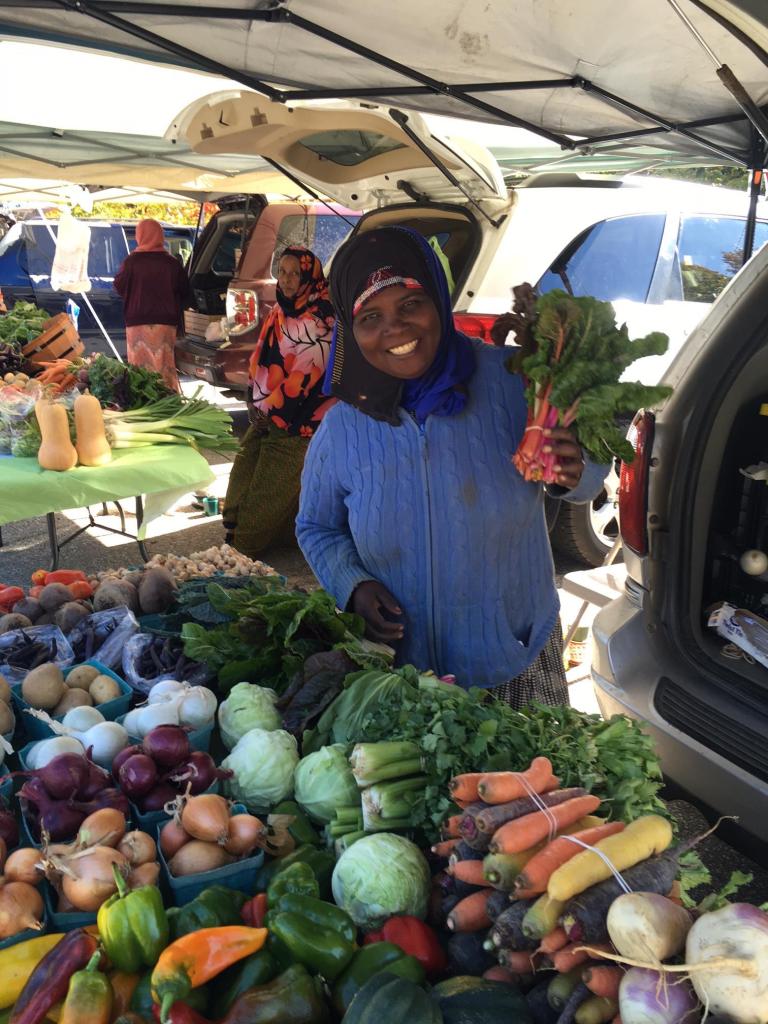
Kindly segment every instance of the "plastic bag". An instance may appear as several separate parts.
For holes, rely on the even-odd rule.
[[[51,649],[50,654],[42,656],[39,665],[51,661],[61,669],[64,670],[74,663],[74,654],[71,646],[64,634],[58,627],[52,625],[31,626],[25,629],[10,631],[0,636],[0,673],[12,684],[22,681],[34,665],[32,658],[24,659],[23,664],[9,664],[5,659],[13,653],[16,657],[21,650],[33,644],[46,645]],[[43,655],[42,645],[38,654]]]
[[[122,660],[122,675],[126,682],[135,690],[146,695],[156,683],[162,680],[175,679],[187,682],[191,685],[202,685],[210,681],[214,674],[207,665],[185,659],[179,663],[183,649],[183,642],[180,637],[159,637],[153,634],[137,633],[130,638],[124,646]],[[147,655],[154,644],[157,649],[165,645],[178,666],[164,671]],[[152,666],[152,672],[145,675],[147,662]]]
[[[133,635],[139,631],[139,623],[131,610],[126,607],[117,607],[97,612],[80,621],[68,635],[77,664],[94,658],[110,669],[114,670],[121,666],[124,647]]]
[[[57,232],[55,253],[51,273],[51,288],[56,291],[87,292],[91,287],[91,282],[88,276],[88,260],[91,236],[91,230],[88,225],[77,220],[69,213],[65,213],[60,219]]]
[[[41,395],[42,389],[37,382],[31,382],[23,389],[10,385],[0,386],[0,451],[12,453],[20,458],[30,453],[23,449],[22,443],[33,430],[32,421],[36,422],[34,412],[35,403]],[[39,444],[31,452],[32,457],[37,454]]]

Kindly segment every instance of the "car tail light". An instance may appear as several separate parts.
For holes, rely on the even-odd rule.
[[[627,436],[635,452],[634,460],[630,463],[621,462],[619,489],[619,520],[623,543],[639,555],[647,555],[648,547],[647,520],[648,502],[649,470],[653,440],[655,419],[651,412],[641,411],[636,414]]]
[[[479,314],[457,313],[453,315],[456,329],[471,337],[479,337],[484,343],[493,344],[490,331],[497,318],[496,314]]]
[[[254,290],[234,288],[229,287],[226,296],[226,313],[230,335],[238,335],[255,327],[258,323],[259,305],[257,294]]]

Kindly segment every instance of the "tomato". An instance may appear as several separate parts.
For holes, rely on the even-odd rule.
[[[93,595],[93,588],[87,580],[77,580],[67,585],[76,600],[90,599]]]

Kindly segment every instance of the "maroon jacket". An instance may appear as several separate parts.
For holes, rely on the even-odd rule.
[[[183,332],[183,309],[191,304],[191,292],[186,270],[176,258],[165,252],[134,252],[126,258],[114,279],[114,287],[124,301],[124,314],[126,326],[157,324],[173,325]]]

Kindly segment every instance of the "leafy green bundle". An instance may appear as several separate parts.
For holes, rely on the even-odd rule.
[[[17,301],[7,314],[0,316],[0,341],[8,342],[16,346],[21,347],[41,334],[45,323],[50,317],[45,310],[38,308],[35,304],[23,301]]]
[[[105,406],[127,411],[144,407],[160,399],[175,394],[165,384],[160,373],[139,366],[131,365],[100,354],[85,368],[81,371],[81,380],[87,373],[87,384],[90,391]]]
[[[281,693],[311,655],[333,649],[344,650],[358,665],[383,664],[383,655],[363,640],[364,622],[358,615],[337,612],[333,598],[322,589],[309,593],[298,590],[288,590],[268,579],[254,581],[246,587],[228,591],[216,584],[208,586],[208,596],[212,606],[232,620],[213,629],[194,623],[186,623],[182,630],[186,656],[206,663],[218,673],[220,691],[227,692],[236,682],[252,680]]]
[[[570,708],[537,706],[518,712],[480,689],[466,691],[417,674],[414,669],[401,669],[402,684],[381,686],[375,702],[369,702],[361,724],[357,718],[353,736],[340,720],[334,720],[333,711],[355,718],[355,709],[346,705],[343,693],[321,718],[312,737],[313,747],[328,734],[334,741],[374,742],[385,740],[410,740],[419,747],[428,784],[412,797],[411,823],[432,839],[438,835],[439,824],[456,811],[447,793],[450,777],[467,772],[525,769],[536,755],[548,756],[563,787],[582,786],[603,799],[613,818],[631,820],[645,813],[666,813],[658,794],[661,784],[661,771],[651,740],[634,721],[618,715],[608,721]]]
[[[526,480],[555,482],[554,455],[543,452],[545,428],[572,426],[585,453],[596,462],[605,463],[616,457],[631,463],[635,453],[616,421],[621,414],[633,415],[640,407],[656,405],[671,393],[670,388],[619,381],[626,368],[640,358],[665,353],[669,337],[656,331],[640,339],[630,340],[626,325],[617,326],[612,305],[588,296],[574,297],[556,289],[539,298],[533,308],[519,310],[517,333],[526,332],[530,341],[508,361],[509,371],[522,373],[527,380],[528,422],[523,439],[513,459],[515,466]]]

